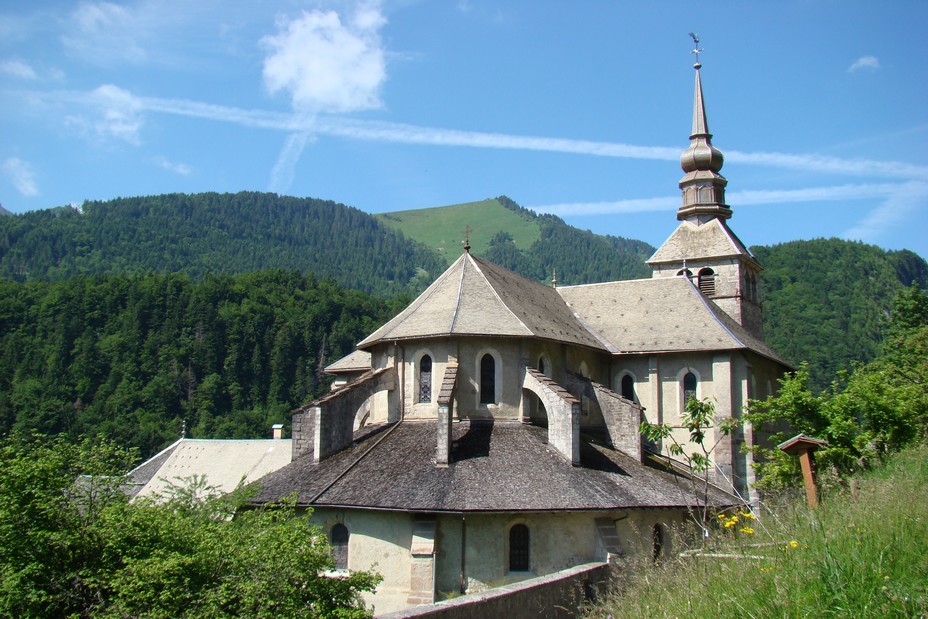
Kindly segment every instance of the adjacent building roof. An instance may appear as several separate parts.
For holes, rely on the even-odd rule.
[[[370,426],[358,430],[353,445],[315,464],[312,457],[302,457],[260,480],[261,492],[251,501],[259,504],[276,502],[296,491],[299,505],[433,512],[479,512],[601,510],[647,507],[678,507],[698,504],[701,500],[691,493],[690,479],[638,461],[586,436],[582,442],[580,466],[571,466],[547,441],[547,429],[515,422],[463,421],[452,426],[452,462],[446,467],[436,467],[434,460],[437,440],[435,421],[404,421],[397,424]],[[739,503],[736,498],[712,487],[708,501],[720,507]]]
[[[355,350],[344,357],[324,368],[325,372],[334,374],[345,373],[363,372],[371,370],[371,355],[369,351]]]
[[[751,253],[722,219],[714,219],[701,225],[686,221],[682,222],[647,262],[649,264],[676,263],[697,258],[710,257],[714,258],[743,256],[755,260]]]
[[[449,336],[533,337],[604,350],[604,345],[579,324],[555,289],[530,280],[466,252],[409,306],[358,345],[362,349],[383,341]]]
[[[687,277],[666,277],[652,279],[632,280],[557,288],[560,294],[583,323],[603,341],[608,342],[608,348],[614,354],[678,352],[716,350],[747,349],[789,366],[786,362],[761,340],[752,335],[711,301],[705,298]]]
[[[233,491],[241,482],[249,483],[290,463],[292,454],[291,439],[252,440],[180,439],[129,473],[128,492],[134,496],[151,496],[164,494],[172,486],[182,485],[193,476],[204,477],[207,485],[223,492]]]

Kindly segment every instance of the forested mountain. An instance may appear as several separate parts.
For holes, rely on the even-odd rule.
[[[654,251],[645,243],[578,230],[551,216],[534,214],[504,197],[466,205],[378,216],[396,230],[355,209],[329,202],[256,193],[153,196],[87,203],[81,210],[67,207],[0,218],[0,433],[13,428],[80,434],[101,432],[149,453],[177,436],[183,419],[194,437],[264,436],[270,423],[287,420],[287,411],[323,393],[328,382],[318,373],[401,308],[457,256],[466,221],[479,221],[472,251],[536,280],[548,282],[556,268],[559,282],[571,284],[649,276],[644,260]],[[859,243],[822,239],[751,248],[762,265],[766,338],[770,344],[793,363],[809,362],[812,387],[821,390],[842,369],[874,359],[880,344],[880,330],[897,291],[915,281],[928,289],[928,263],[910,251],[889,252]],[[396,296],[390,303],[347,288]],[[422,243],[409,241],[400,230],[416,235],[432,235]]]
[[[765,269],[761,278],[764,295],[764,332],[767,343],[795,364],[809,362],[811,386],[817,390],[826,387],[838,371],[851,369],[854,361],[867,362],[875,358],[879,350],[881,329],[888,318],[894,296],[903,288],[915,283],[928,289],[928,265],[924,259],[908,250],[887,252],[876,246],[836,239],[818,239],[809,241],[797,241],[771,246],[756,246],[751,249]]]
[[[101,434],[150,454],[178,436],[184,419],[192,437],[250,438],[268,436],[271,423],[289,423],[289,410],[326,392],[329,382],[320,370],[353,349],[355,344],[409,301],[399,297],[391,303],[295,272],[273,271],[232,276],[206,275],[199,283],[182,274],[76,276],[65,281],[20,283],[0,279],[0,435],[12,429],[46,433]]]
[[[535,280],[549,282],[556,270],[559,282],[567,285],[649,277],[650,271],[644,262],[656,249],[645,242],[607,235],[600,235],[572,227],[554,215],[536,213],[519,205],[505,195],[481,202],[381,214],[377,216],[380,220],[441,253],[449,263],[458,257],[466,228],[471,230],[472,252]]]
[[[63,207],[0,218],[0,275],[21,281],[45,279],[60,280],[77,275],[108,273],[185,273],[197,279],[208,273],[239,273],[282,268],[334,278],[343,286],[384,295],[417,291],[443,270],[442,261],[430,250],[406,238],[362,211],[329,201],[281,196],[268,193],[243,192],[234,194],[173,194],[84,203],[81,208]]]

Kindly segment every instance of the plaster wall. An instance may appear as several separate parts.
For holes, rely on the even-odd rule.
[[[327,536],[336,523],[343,523],[349,529],[348,570],[372,570],[380,573],[383,579],[373,594],[365,594],[364,599],[369,606],[373,606],[378,613],[400,610],[408,606],[407,601],[410,589],[410,577],[413,559],[411,551],[413,517],[410,513],[363,510],[343,510],[319,507],[312,512],[311,520],[322,527]]]

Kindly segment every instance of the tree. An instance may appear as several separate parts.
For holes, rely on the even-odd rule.
[[[736,418],[717,418],[714,402],[690,396],[686,403],[680,422],[681,426],[673,426],[664,422],[655,424],[645,421],[641,422],[640,431],[649,441],[667,441],[667,449],[670,454],[684,462],[689,469],[688,488],[691,494],[698,499],[698,507],[689,509],[690,516],[703,532],[705,536],[709,537],[709,509],[710,475],[713,466],[712,454],[723,438],[731,434],[740,424]],[[673,431],[677,429],[684,429],[688,434],[687,440],[681,441]],[[709,437],[714,434],[714,441]]]
[[[758,428],[772,424],[790,429],[775,433],[771,438],[774,444],[798,432],[827,441],[828,447],[816,453],[822,483],[839,482],[853,471],[866,467],[909,444],[928,430],[928,298],[917,284],[899,292],[893,303],[893,309],[884,327],[884,342],[879,356],[870,363],[857,365],[852,372],[839,372],[830,388],[817,395],[811,391],[808,365],[803,365],[792,375],[781,379],[779,393],[764,400],[749,402],[747,418]],[[772,489],[798,484],[801,478],[796,461],[776,449],[755,447],[760,487]]]
[[[158,500],[130,501],[121,488],[126,479],[121,475],[134,455],[107,442],[85,440],[74,444],[59,438],[13,436],[0,443],[0,615],[22,617],[319,617],[352,618],[369,616],[358,593],[373,590],[380,578],[368,572],[355,572],[342,578],[325,576],[335,566],[325,534],[304,514],[297,515],[295,502],[259,509],[244,509],[245,489],[220,497],[195,480]]]

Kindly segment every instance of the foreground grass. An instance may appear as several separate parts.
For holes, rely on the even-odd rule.
[[[677,559],[661,567],[642,567],[623,593],[614,593],[598,606],[588,610],[587,617],[733,617],[928,617],[928,446],[922,445],[896,455],[886,466],[858,478],[859,493],[856,498],[847,493],[828,495],[815,513],[796,505],[765,516],[762,522],[749,523],[755,532],[747,535],[728,528],[729,538],[710,550],[715,554],[732,554],[735,558],[690,557]]]

